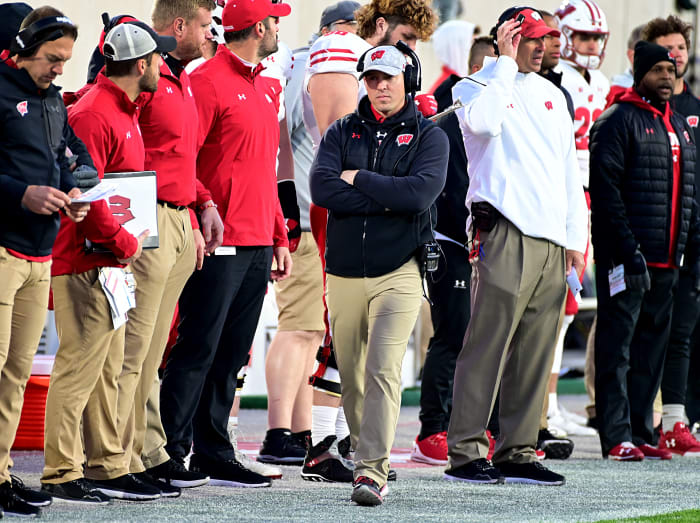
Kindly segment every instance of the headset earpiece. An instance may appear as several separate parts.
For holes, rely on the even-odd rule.
[[[421,89],[422,72],[420,62],[415,52],[403,41],[398,41],[395,45],[396,48],[404,54],[410,57],[412,63],[407,63],[404,73],[404,85],[406,93],[414,94]]]
[[[526,9],[530,9],[536,12],[536,9],[530,7],[524,6],[519,6],[513,7],[507,9],[500,15],[496,24],[491,30],[489,34],[493,39],[493,45],[496,56],[500,56],[497,44],[497,34],[498,30],[502,24],[509,20],[513,18],[521,11]]]
[[[53,16],[40,19],[17,33],[10,46],[10,54],[24,57],[31,56],[38,47],[44,43],[56,40],[62,37],[64,33],[62,29],[68,25],[72,26],[73,24],[66,16]],[[56,29],[53,31],[48,31],[51,29]]]

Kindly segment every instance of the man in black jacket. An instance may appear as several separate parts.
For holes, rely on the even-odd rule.
[[[670,459],[670,451],[653,447],[652,405],[659,386],[670,325],[673,297],[677,284],[679,266],[689,266],[693,276],[693,288],[700,289],[700,276],[697,265],[700,233],[695,196],[695,172],[696,150],[691,131],[682,117],[672,112],[669,102],[677,69],[675,61],[666,48],[640,40],[635,47],[634,84],[595,123],[591,132],[591,173],[592,235],[596,261],[596,280],[598,304],[598,323],[595,335],[595,400],[603,455],[615,460]]]
[[[64,106],[58,90],[51,82],[63,72],[63,65],[71,56],[78,29],[61,12],[45,6],[29,13],[22,23],[21,30],[11,44],[11,52],[0,65],[0,134],[0,282],[0,419],[4,420],[0,434],[0,506],[8,515],[31,516],[39,513],[38,506],[50,503],[51,497],[27,489],[8,472],[11,466],[10,451],[19,422],[25,385],[30,375],[34,356],[42,333],[48,301],[51,251],[60,223],[59,210],[63,210],[74,221],[82,221],[89,208],[89,204],[71,205],[71,199],[80,195],[65,154],[67,136],[71,135]]]
[[[686,402],[691,400],[686,395],[688,386],[697,380],[689,379],[689,371],[691,351],[700,351],[699,345],[695,344],[691,347],[690,339],[700,317],[700,300],[694,288],[694,273],[687,267],[680,267],[678,288],[674,300],[671,329],[661,385],[662,405],[662,433],[659,446],[679,455],[690,456],[700,454],[700,444],[688,430],[686,414]],[[688,69],[691,25],[673,15],[664,18],[654,18],[644,28],[641,35],[642,39],[658,44],[667,49],[676,60],[677,70],[673,93],[670,103],[673,111],[682,116],[693,130],[696,144],[700,134],[700,102],[683,78]],[[697,189],[700,183],[700,162],[696,162],[695,180],[696,186],[696,201],[700,203]],[[692,405],[688,405],[689,410],[699,407],[697,397]]]
[[[445,184],[449,142],[443,132],[419,114],[409,93],[418,89],[416,64],[407,65],[405,55],[394,46],[380,46],[368,50],[358,64],[369,95],[362,99],[356,112],[333,123],[325,133],[310,173],[311,201],[329,210],[326,249],[327,296],[345,410],[355,454],[353,502],[365,505],[380,505],[389,469],[389,457],[399,414],[402,358],[421,303],[421,272],[419,260],[425,244],[433,240],[431,207]]]

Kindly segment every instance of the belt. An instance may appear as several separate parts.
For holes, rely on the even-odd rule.
[[[170,202],[162,200],[157,200],[157,203],[178,211],[184,210],[189,208],[186,206],[180,205],[176,205]]]

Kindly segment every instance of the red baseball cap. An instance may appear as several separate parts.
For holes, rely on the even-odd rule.
[[[523,15],[524,19],[521,25],[521,30],[520,34],[524,37],[529,38],[541,38],[547,35],[558,37],[560,36],[560,31],[550,27],[546,24],[538,11],[528,8],[527,8],[515,13],[512,19],[517,19],[519,15]]]
[[[243,30],[261,21],[269,16],[280,17],[289,15],[291,11],[291,5],[283,3],[279,0],[228,0],[223,10],[222,19],[222,24],[225,32],[233,32]]]

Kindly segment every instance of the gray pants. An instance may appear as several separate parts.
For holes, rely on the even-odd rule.
[[[472,315],[455,369],[452,414],[448,432],[449,467],[456,468],[487,455],[489,445],[485,431],[499,386],[501,393],[499,417],[501,434],[493,457],[494,463],[505,462],[527,463],[536,460],[535,450],[542,406],[554,355],[552,347],[557,334],[559,316],[566,292],[564,248],[545,240],[525,236],[505,218],[500,218],[491,232],[478,231],[479,257],[472,261],[471,305]]]

